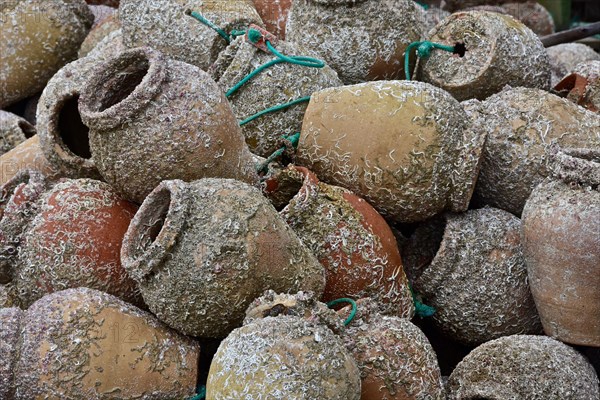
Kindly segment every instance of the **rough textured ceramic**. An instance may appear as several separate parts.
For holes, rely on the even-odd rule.
[[[112,7],[119,7],[120,1],[118,0],[86,0],[87,3],[91,5],[104,5]]]
[[[86,3],[82,0],[18,0],[14,1],[5,1],[0,8],[0,36],[2,40],[0,44],[0,107],[4,107],[33,95],[42,90],[46,83],[60,67],[76,58],[77,52],[92,25],[94,18]]]
[[[292,0],[253,0],[253,3],[257,11],[265,25],[265,28],[270,32],[276,35],[280,39],[285,40],[285,29],[290,8],[292,4]]]
[[[267,289],[283,292],[312,291],[321,296],[325,283],[324,269],[258,189],[238,181],[221,179],[204,179],[187,184],[179,180],[162,182],[147,198],[134,218],[124,239],[122,251],[122,261],[130,276],[138,282],[144,299],[152,312],[169,325],[188,335],[211,338],[222,338],[243,322],[245,308]]]
[[[270,107],[286,103],[308,96],[321,89],[343,85],[335,72],[330,67],[315,68],[286,63],[279,63],[269,68],[253,78],[232,95],[228,99],[238,120],[243,120]],[[262,116],[242,126],[242,132],[251,151],[260,156],[267,157],[281,147],[281,137],[300,131],[307,103],[300,103],[285,109]],[[246,37],[240,37],[231,43],[221,54],[211,69],[211,75],[225,93],[256,68],[277,58],[271,54],[259,49],[247,41]],[[286,55],[315,56],[314,52],[299,44],[278,41],[276,47],[278,51]]]
[[[325,326],[312,323],[298,316],[281,315],[276,317],[268,317],[255,320],[244,326],[233,331],[220,345],[212,361],[207,382],[206,400],[244,399],[250,394],[266,400],[290,399],[360,400],[360,374],[355,362],[343,345],[342,341]]]
[[[0,325],[3,329],[0,329],[0,398],[7,400],[14,400],[14,367],[17,361],[18,353],[18,344],[20,333],[21,321],[23,317],[23,311],[18,308],[0,308]]]
[[[386,222],[367,202],[345,189],[320,182],[315,175],[305,168],[291,166],[265,180],[265,192],[272,201],[282,217],[313,253],[326,270],[326,285],[322,300],[327,302],[340,298],[354,298],[371,297],[385,306],[385,313],[411,319],[414,313],[414,306],[395,238]]]
[[[435,353],[424,333],[407,319],[382,315],[377,312],[377,306],[361,300],[357,303],[358,309],[357,314],[342,335],[346,347],[357,362],[361,375],[361,400],[415,400],[420,399],[441,400],[445,398],[440,370]]]
[[[522,221],[506,211],[486,207],[461,214],[446,214],[419,227],[405,248],[404,261],[414,280],[414,288],[423,297],[426,304],[437,309],[432,318],[436,327],[453,339],[467,345],[477,345],[499,337],[515,334],[541,334],[541,324],[527,280],[527,271],[520,237]]]
[[[19,173],[5,184],[0,187],[0,284],[11,282],[14,277],[14,267],[20,246],[23,233],[31,219],[37,214],[39,206],[38,201],[41,196],[51,185],[40,172],[27,170]]]
[[[203,71],[191,65],[168,59],[157,51],[147,48],[138,48],[122,53],[91,73],[81,95],[79,107],[83,123],[90,128],[90,147],[94,164],[104,179],[126,198],[139,203],[163,180],[178,179],[189,181],[206,177],[232,178],[254,184],[258,179],[250,152],[244,141],[239,125],[224,95],[212,79]]]
[[[213,29],[191,16],[191,12],[197,12],[217,27],[228,34],[235,30],[245,30],[251,24],[262,26],[263,24],[251,0],[232,0],[226,1],[214,0],[125,0],[120,4],[119,13],[123,28],[124,42],[127,47],[149,46],[164,53],[170,58],[188,63],[205,70],[216,60],[220,52],[226,48],[228,42]]]
[[[114,11],[103,19],[95,24],[81,45],[78,52],[78,57],[81,58],[87,56],[106,36],[115,31],[121,29],[121,26],[117,11],[115,9],[109,8],[109,9]]]
[[[535,33],[540,36],[550,35],[555,32],[555,26],[553,18],[549,11],[542,5],[535,1],[530,1],[523,3],[514,2],[503,4],[501,7],[509,14],[520,21],[528,27]]]
[[[571,101],[593,112],[600,112],[600,60],[582,62],[576,66],[574,70],[557,84],[554,89]]]
[[[600,149],[600,116],[557,96],[538,89],[517,88],[513,89],[508,88],[470,110],[474,126],[487,134],[487,139],[484,147],[479,177],[475,191],[475,196],[480,202],[509,211],[518,216],[531,192],[549,173],[545,155],[545,147],[555,141],[562,147]]]
[[[37,130],[28,122],[24,119],[12,113],[0,110],[0,156],[9,151],[27,139],[35,135]]]
[[[450,376],[448,383],[448,400],[489,399],[499,400],[520,399],[536,399],[559,400],[567,399],[580,400],[596,399],[600,397],[600,388],[597,375],[585,357],[572,348],[551,338],[543,336],[513,335],[488,342],[475,349],[461,361]]]
[[[39,137],[36,135],[24,141],[8,152],[0,156],[0,186],[6,183],[20,172],[26,170],[37,170],[41,172],[49,178],[56,178],[59,174],[49,163],[44,156],[40,146]]]
[[[66,290],[46,296],[31,306],[21,320],[21,333],[19,352],[14,373],[15,400],[40,398],[105,399],[125,400],[130,399],[160,399],[189,398],[195,393],[200,348],[196,342],[167,328],[152,315],[122,301],[115,297],[92,289],[80,288]]]
[[[20,303],[18,298],[18,294],[15,286],[12,282],[5,284],[0,284],[0,309],[5,308],[16,307],[20,307]]]
[[[426,34],[434,28],[443,20],[448,17],[451,13],[436,7],[430,7],[425,10],[425,25],[424,34]]]
[[[587,61],[600,61],[600,54],[594,51],[594,49],[584,44],[578,43],[566,43],[553,46],[546,49],[549,58],[552,74],[552,87],[556,86],[564,77],[572,72],[578,64]]]
[[[468,128],[467,117],[457,101],[445,91],[422,82],[392,81],[378,81],[337,88],[324,89],[313,95],[306,112],[297,153],[298,164],[309,168],[324,182],[347,188],[366,200],[385,217],[396,222],[413,222],[425,220],[445,209],[464,212],[468,205],[478,172],[480,153],[485,137]]]
[[[549,161],[554,165],[553,177],[543,182],[534,189],[523,210],[523,241],[530,285],[543,323],[545,333],[564,342],[586,346],[600,347],[600,250],[600,187],[600,150],[594,152],[562,151],[552,148]]]
[[[96,289],[116,296],[132,304],[142,304],[138,290],[133,280],[128,277],[120,262],[120,253],[123,237],[137,209],[135,205],[121,199],[106,183],[87,179],[63,181],[55,185],[41,197],[36,216],[31,221],[23,233],[15,269],[15,279],[21,301],[25,308],[46,294],[68,288],[85,287]]]
[[[417,78],[446,90],[460,101],[472,98],[484,99],[498,92],[506,85],[530,87],[548,89],[550,85],[550,68],[547,55],[543,45],[537,35],[524,25],[510,16],[496,13],[480,11],[457,12],[446,19],[426,35],[428,41],[456,47],[454,52],[433,50],[431,56],[420,61]]]
[[[300,43],[319,52],[329,66],[337,72],[344,84],[352,84],[372,80],[404,78],[404,52],[411,42],[419,41],[424,33],[425,26],[424,11],[422,7],[410,0],[360,0],[356,1],[334,0],[293,0],[286,27],[286,38],[290,41]]]
[[[497,5],[508,2],[513,0],[444,0],[444,8],[450,11],[463,10],[471,7],[482,6],[490,6]],[[529,0],[520,0],[522,1],[517,1],[517,3],[521,2],[522,3]]]

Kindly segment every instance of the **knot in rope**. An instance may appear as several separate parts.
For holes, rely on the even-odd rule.
[[[410,67],[410,63],[409,65],[411,51],[416,47],[417,56],[421,58],[426,58],[430,57],[433,49],[438,49],[454,53],[455,51],[455,47],[432,42],[428,41],[423,41],[419,42],[414,42],[409,45],[406,50],[405,55],[405,70],[406,80],[411,80]]]

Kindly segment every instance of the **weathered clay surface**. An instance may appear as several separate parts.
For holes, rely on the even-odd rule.
[[[315,68],[285,63],[279,63],[255,76],[231,96],[228,99],[238,120],[243,120],[257,113],[273,106],[287,103],[308,96],[321,89],[343,85],[335,72],[327,66],[323,68]],[[242,132],[251,151],[266,158],[281,146],[280,140],[282,136],[293,134],[300,131],[308,102],[304,102],[260,117],[242,126]],[[211,69],[212,77],[225,93],[256,68],[276,58],[276,56],[259,49],[247,41],[245,37],[239,37],[223,51]],[[314,51],[309,50],[301,44],[278,41],[275,48],[284,55],[315,56]]]
[[[556,141],[561,147],[600,149],[600,116],[557,96],[538,89],[516,88],[509,88],[489,98],[478,107],[471,108],[474,128],[488,134],[482,156],[481,169],[475,190],[475,197],[486,204],[509,211],[518,216],[531,192],[549,173],[544,147]]]
[[[6,400],[14,400],[14,370],[18,355],[19,340],[21,325],[21,321],[23,317],[23,311],[17,308],[0,308],[0,398]]]
[[[448,11],[452,11],[463,10],[472,7],[490,5],[490,6],[497,5],[508,2],[510,2],[513,0],[444,0],[444,8],[450,10]],[[521,0],[517,2],[524,2],[529,0]]]
[[[550,156],[550,163],[554,168],[552,176],[543,182],[534,189],[523,210],[523,234],[524,252],[527,263],[529,280],[546,334],[564,342],[587,346],[600,347],[600,235],[600,152],[558,151]]]
[[[285,40],[285,29],[289,10],[292,4],[292,0],[252,0],[257,11],[265,25],[265,28],[270,32],[276,35],[280,39]]]
[[[107,294],[92,289],[81,288],[66,290],[46,296],[31,306],[26,312],[21,323],[20,353],[15,370],[15,400],[44,398],[77,399],[106,399],[123,400],[127,399],[166,400],[177,398],[189,398],[195,391],[198,368],[199,348],[197,343],[169,329],[150,314]]]
[[[19,0],[4,2],[0,9],[0,78],[0,108],[40,92],[53,74],[65,64],[76,58],[78,49],[92,25],[94,18],[84,0]]]
[[[176,329],[188,335],[221,339],[242,323],[245,310],[252,301],[268,289],[280,292],[314,291],[320,297],[326,281],[323,268],[287,225],[259,190],[239,181],[220,179],[204,179],[187,184],[179,180],[162,182],[148,197],[134,218],[124,239],[122,251],[122,261],[130,276],[138,282],[146,304],[160,319]]]
[[[12,149],[22,142],[36,134],[35,128],[28,122],[24,119],[12,113],[0,110],[0,155],[4,154]]]
[[[524,3],[518,3],[514,2],[503,4],[501,7],[509,14],[520,21],[528,27],[535,33],[540,36],[551,35],[555,30],[555,26],[553,18],[549,11],[542,5],[535,1],[529,1]]]
[[[527,280],[527,271],[520,238],[521,221],[506,211],[489,208],[484,208],[461,214],[447,214],[418,228],[406,247],[405,260],[406,267],[415,278],[415,290],[424,297],[425,303],[437,309],[432,319],[437,327],[453,339],[468,345],[477,345],[499,337],[515,334],[541,334],[541,325]]]
[[[431,56],[421,61],[418,71],[418,78],[446,90],[460,101],[475,98],[482,100],[498,92],[506,85],[550,89],[550,68],[547,54],[543,45],[535,33],[511,16],[481,11],[457,12],[446,19],[427,35],[427,40],[449,46],[455,46],[455,52],[433,50]],[[462,50],[456,50],[458,46],[462,46]]]
[[[395,238],[386,222],[367,202],[345,189],[319,182],[314,174],[302,167],[290,167],[266,179],[266,194],[272,198],[282,217],[313,253],[325,268],[327,282],[322,300],[327,302],[340,298],[354,298],[371,297],[382,305],[386,314],[409,318],[413,316],[414,310],[412,298]]]
[[[549,58],[552,74],[552,87],[556,86],[565,76],[573,71],[578,64],[587,61],[600,61],[600,55],[587,45],[579,43],[566,43],[550,47],[546,49]]]
[[[423,82],[405,81],[378,81],[337,88],[325,89],[314,94],[306,112],[297,153],[298,164],[309,168],[324,182],[344,187],[368,201],[378,212],[396,222],[413,222],[425,220],[445,209],[456,211],[466,211],[479,169],[479,160],[485,136],[467,128],[468,118],[457,101],[445,91]]]
[[[593,60],[584,62],[577,65],[574,70],[557,84],[554,89],[571,101],[593,112],[600,112],[600,60]]]
[[[147,48],[140,48],[124,52],[94,70],[82,92],[79,107],[83,123],[90,128],[90,147],[93,162],[103,178],[127,199],[140,203],[162,180],[177,179],[188,181],[205,177],[232,178],[254,184],[258,179],[250,153],[244,141],[239,125],[223,93],[207,73],[191,65],[168,59],[157,51]]]
[[[436,7],[431,7],[426,9],[424,14],[425,18],[425,24],[424,35],[425,35],[438,25],[441,21],[450,16],[450,12],[440,9]]]
[[[207,383],[207,400],[241,399],[254,397],[266,400],[287,399],[360,400],[360,374],[355,362],[342,343],[327,327],[313,324],[300,317],[283,315],[259,319],[233,331],[221,344],[212,362]]]
[[[109,7],[103,7],[106,9],[114,11],[108,13],[104,13],[103,18],[99,22],[97,17],[93,27],[81,45],[78,52],[78,57],[81,58],[87,56],[106,36],[115,31],[121,29],[121,26],[117,10]]]
[[[374,311],[374,306],[359,302],[357,316],[353,319],[342,336],[346,347],[355,359],[361,373],[361,400],[402,400],[406,399],[423,400],[444,400],[444,392],[440,371],[435,353],[428,340],[421,330],[406,319],[381,315]]]
[[[188,63],[205,70],[216,60],[220,52],[226,48],[228,42],[213,29],[191,16],[191,12],[200,13],[203,17],[228,34],[234,30],[245,30],[251,24],[262,26],[263,24],[251,0],[124,0],[118,10],[123,27],[124,44],[130,48],[144,46],[149,46],[164,53],[170,58]]]
[[[20,172],[26,170],[37,170],[41,172],[49,178],[57,178],[59,174],[44,157],[40,144],[38,135],[34,135],[3,155],[0,155],[0,185],[3,185],[10,180]]]
[[[37,207],[37,213],[23,233],[16,264],[16,283],[22,304],[27,307],[46,294],[68,288],[85,287],[101,290],[134,304],[142,304],[136,285],[127,275],[120,262],[120,254],[122,239],[137,208],[134,204],[123,200],[105,183],[87,179],[61,181],[43,195]]]
[[[420,40],[426,27],[423,8],[414,2],[407,0],[365,0],[355,1],[323,0],[295,0],[292,5],[286,28],[286,37],[289,41],[303,44],[307,47],[318,51],[331,68],[337,72],[344,84],[353,84],[372,80],[404,78],[404,52],[410,43]]]
[[[486,343],[477,348],[461,361],[451,375],[448,382],[448,400],[488,399],[501,400],[518,399],[545,400],[587,400],[600,398],[598,377],[585,357],[572,348],[551,338],[543,336],[515,335],[497,339]]]

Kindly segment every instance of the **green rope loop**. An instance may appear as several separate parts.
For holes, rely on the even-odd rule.
[[[206,387],[204,386],[200,386],[197,391],[197,394],[190,398],[189,400],[204,400],[206,396]]]
[[[411,285],[409,283],[409,287],[412,297],[415,308],[415,312],[417,316],[421,318],[425,318],[433,316],[435,314],[436,310],[435,308],[424,304],[418,299],[413,290]]]
[[[281,148],[272,153],[265,161],[257,165],[256,169],[259,173],[267,170],[268,165],[283,154],[289,147],[284,142],[289,142],[294,150],[298,145],[300,137],[300,132],[299,132],[289,136],[283,136],[284,144]]]
[[[406,80],[411,80],[410,71],[410,55],[412,50],[416,47],[417,49],[417,56],[421,58],[428,58],[434,48],[450,52],[455,52],[455,46],[449,46],[428,41],[422,41],[420,42],[414,42],[409,45],[406,50],[405,55],[405,65],[404,63],[405,70]]]
[[[352,308],[352,309],[349,316],[348,317],[344,322],[345,326],[349,325],[354,318],[356,314],[357,310],[357,305],[355,301],[351,299],[347,298],[341,298],[328,302],[327,305],[330,308],[338,304],[343,303],[347,303],[351,304]]]
[[[199,13],[195,11],[191,11],[190,15],[199,21],[215,31],[229,44],[231,42],[231,38],[230,35],[213,23],[207,19]]]
[[[292,101],[287,103],[282,104],[270,107],[255,114],[241,121],[238,125],[242,126],[262,116],[263,115],[284,109],[288,108],[294,105],[310,101],[311,97],[307,96]]]

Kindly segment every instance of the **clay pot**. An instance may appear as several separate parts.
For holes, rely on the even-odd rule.
[[[136,206],[119,198],[106,183],[82,178],[81,180],[66,180],[57,184],[44,194],[40,201],[36,215],[23,232],[16,265],[15,281],[22,304],[26,307],[46,294],[67,288],[86,287],[101,290],[134,304],[142,304],[135,283],[127,275],[120,263],[120,253],[123,237],[136,210]]]
[[[384,216],[395,222],[411,222],[422,221],[448,208],[454,211],[466,211],[478,172],[479,158],[485,137],[467,129],[466,115],[457,101],[444,91],[422,82],[392,81],[379,81],[344,87],[325,89],[313,95],[306,112],[297,153],[297,163],[311,169],[322,181],[347,188],[366,200]]]
[[[475,196],[479,202],[508,211],[519,216],[527,199],[534,188],[543,181],[549,172],[545,155],[545,146],[555,141],[562,147],[600,149],[600,116],[557,96],[538,89],[516,88],[506,90],[491,97],[472,110],[473,125],[487,135],[482,158],[481,169],[475,190]]]
[[[191,65],[167,59],[160,53],[149,48],[139,48],[122,53],[92,72],[82,92],[79,107],[83,123],[90,128],[90,147],[94,164],[104,179],[126,198],[139,203],[163,180],[179,178],[188,181],[205,177],[232,178],[254,184],[258,178],[248,149],[244,141],[237,121],[227,101],[219,88],[205,72]]]
[[[335,70],[346,85],[373,80],[404,78],[404,53],[409,44],[421,39],[425,28],[424,9],[413,1],[405,0],[360,0],[356,1],[336,0],[298,0],[293,2],[288,18],[286,29],[286,39],[292,42],[300,43],[319,52],[329,66]]]
[[[0,284],[0,309],[5,308],[15,307],[19,307],[20,305],[16,288],[13,283],[8,283],[6,284]]]
[[[450,376],[447,387],[449,400],[486,399],[502,400],[517,399],[597,399],[600,395],[598,377],[586,358],[570,347],[553,339],[543,336],[514,335],[497,339],[486,343],[475,349],[461,361]]]
[[[510,2],[513,0],[444,0],[444,8],[448,10],[453,12],[458,10],[462,10],[478,6],[487,6],[497,5],[508,2]],[[529,0],[521,0],[516,3],[522,3]]]
[[[49,163],[44,156],[41,149],[38,136],[35,135],[21,143],[11,150],[0,156],[0,185],[4,185],[21,171],[28,170],[36,170],[42,172],[46,177],[51,179],[57,177],[59,174]]]
[[[340,298],[355,298],[370,297],[384,305],[386,313],[410,319],[414,313],[414,307],[395,238],[385,220],[366,202],[348,190],[319,182],[316,176],[305,168],[291,166],[266,180],[266,193],[273,201],[281,216],[308,247],[326,269],[326,285],[322,300],[327,302]]]
[[[436,26],[443,20],[448,17],[451,13],[436,7],[430,7],[425,10],[425,29],[423,30],[424,34],[432,30]]]
[[[22,142],[36,134],[35,128],[28,122],[24,119],[12,113],[0,110],[0,155],[1,155],[9,151]]]
[[[292,0],[253,0],[253,3],[267,30],[275,35],[280,39],[285,40],[285,29],[290,8],[292,4]]]
[[[41,92],[31,97],[26,101],[24,109],[22,113],[23,118],[32,125],[35,126],[37,122],[36,117],[37,107],[41,93]]]
[[[94,18],[88,7],[83,0],[19,0],[4,3],[0,8],[0,34],[3,44],[0,53],[0,80],[3,84],[0,93],[0,104],[1,108],[33,95],[42,90],[47,82],[58,69],[76,57],[77,51],[92,25]]]
[[[106,399],[124,400],[135,399],[160,399],[189,398],[195,391],[198,368],[199,348],[197,343],[167,328],[153,316],[115,297],[92,289],[80,288],[66,290],[46,296],[31,306],[25,313],[21,321],[18,357],[14,371],[15,400],[39,398]]]
[[[424,297],[424,303],[435,308],[433,321],[437,328],[454,340],[470,345],[477,345],[496,338],[519,333],[536,334],[541,332],[541,325],[527,280],[527,271],[520,238],[521,221],[508,212],[490,208],[469,211],[463,214],[446,214],[417,228],[406,247],[405,265],[414,279],[414,289]]]
[[[0,284],[8,283],[14,279],[14,266],[21,243],[22,236],[27,226],[37,213],[39,207],[38,200],[47,189],[51,186],[47,179],[39,172],[26,170],[21,172],[0,188]]]
[[[558,92],[571,101],[593,112],[600,112],[600,60],[596,61],[589,61],[578,64],[571,74],[568,75],[555,86],[554,90]]]
[[[330,67],[315,68],[286,63],[281,63],[272,66],[254,77],[232,95],[228,99],[238,120],[243,120],[272,106],[283,104],[308,96],[321,89],[343,85],[335,72]],[[280,140],[283,135],[289,135],[300,131],[307,103],[300,103],[285,109],[264,115],[242,126],[242,132],[251,151],[266,158],[281,146]],[[225,93],[237,84],[248,74],[261,65],[277,58],[272,54],[261,50],[247,41],[246,37],[240,37],[234,41],[221,54],[211,69],[211,75]],[[311,52],[299,44],[278,41],[276,47],[278,51],[287,55],[316,56]]]
[[[246,307],[267,289],[283,292],[312,291],[321,296],[325,283],[324,269],[257,189],[238,181],[221,179],[204,179],[187,184],[179,180],[162,182],[147,198],[134,218],[124,239],[121,259],[130,276],[138,282],[144,299],[152,312],[169,325],[188,335],[209,338],[222,338],[242,323]]]
[[[81,45],[78,52],[79,58],[85,57],[109,34],[117,30],[122,29],[116,9],[108,8],[110,10],[114,10],[112,13],[106,16],[93,27]]]
[[[346,347],[355,359],[361,373],[361,400],[394,400],[425,399],[440,400],[444,399],[444,390],[439,367],[435,353],[424,333],[407,319],[381,315],[370,299],[361,300],[357,305],[358,310],[355,317],[350,323],[342,336]]]
[[[118,0],[86,0],[87,3],[91,5],[104,5],[112,7],[119,7],[120,1]]]
[[[176,0],[123,0],[119,10],[119,15],[123,28],[124,42],[127,47],[149,46],[163,53],[172,59],[185,62],[206,70],[217,58],[220,52],[225,49],[229,42],[215,30],[191,16],[191,12],[197,12],[221,30],[228,34],[234,30],[244,30],[251,24],[262,26],[262,22],[251,0],[210,1],[192,0],[183,2]]]
[[[565,342],[579,345],[600,347],[600,250],[598,244],[600,237],[600,189],[600,151],[592,152],[562,151],[552,148],[551,161],[555,165],[554,177],[543,182],[534,189],[523,210],[523,241],[529,279],[534,297],[546,334]]]
[[[537,35],[524,25],[510,16],[491,12],[471,11],[456,13],[446,19],[427,35],[427,40],[449,46],[454,46],[455,52],[436,50],[432,51],[431,56],[421,60],[418,75],[419,79],[446,90],[460,101],[472,98],[484,99],[500,91],[506,85],[548,89],[550,85],[550,68],[544,47]]]
[[[206,400],[242,399],[249,393],[263,399],[311,399],[334,400],[360,400],[360,374],[355,362],[342,343],[327,327],[309,322],[301,317],[282,315],[259,319],[233,331],[221,344],[211,363],[207,384]]]
[[[584,44],[578,43],[566,43],[550,47],[546,49],[551,67],[552,75],[552,79],[551,83],[552,87],[556,86],[564,77],[572,72],[578,64],[588,61],[600,61],[600,54],[596,53],[592,48]]]
[[[14,386],[13,382],[14,378],[14,370],[18,357],[18,342],[20,334],[21,321],[23,317],[23,311],[17,308],[0,308],[0,325],[2,328],[0,331],[0,398],[7,400],[14,400]]]
[[[555,32],[555,26],[553,18],[549,11],[542,5],[535,1],[530,1],[523,3],[513,2],[504,4],[501,6],[507,13],[523,23],[539,36],[549,35]]]

